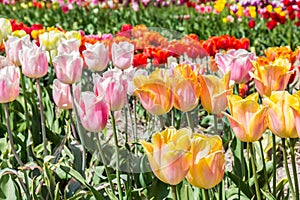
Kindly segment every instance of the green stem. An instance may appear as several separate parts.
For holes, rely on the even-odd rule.
[[[48,51],[49,55],[50,66],[49,69],[50,69],[49,82],[52,83],[53,82],[55,73],[54,72],[52,60],[51,51]]]
[[[282,142],[283,154],[285,167],[287,178],[288,178],[289,188],[292,194],[293,200],[296,200],[296,196],[292,181],[289,170],[287,160],[287,155],[285,142],[285,138],[282,138]]]
[[[28,138],[31,138],[31,133],[29,123],[29,114],[27,102],[27,96],[25,83],[24,76],[22,73],[22,69],[20,66],[20,73],[21,85],[23,93],[24,102],[25,118],[26,127],[28,131],[27,134],[28,134]],[[27,152],[27,156],[28,158],[30,157],[29,152],[31,151],[25,151]]]
[[[251,158],[251,162],[253,173],[253,175],[255,183],[255,187],[257,198],[257,200],[261,200],[261,195],[259,186],[256,172],[256,168],[255,164],[254,155],[252,143],[251,142],[249,143]]]
[[[293,171],[294,181],[296,196],[296,200],[299,200],[299,191],[298,178],[296,165],[295,158],[295,149],[294,149],[296,141],[295,139],[291,138],[290,141],[290,150],[291,154],[292,166]]]
[[[135,98],[133,102],[134,108],[134,135],[135,149],[135,153],[136,157],[138,153],[138,146],[137,141],[138,143],[137,132],[137,113],[136,104],[136,100]]]
[[[204,195],[204,200],[210,200],[208,189],[203,189]]]
[[[20,166],[24,166],[24,164],[17,153],[15,148],[14,145],[13,137],[10,124],[9,112],[8,103],[4,103],[6,122],[7,126],[7,130],[9,138],[11,148],[14,156]],[[26,193],[27,199],[30,199],[30,196],[28,192],[26,185],[27,185],[28,187],[28,179],[26,171],[24,172],[24,176],[26,183],[27,184],[25,185],[21,179],[19,179],[22,187],[25,193]]]
[[[259,140],[260,151],[263,163],[263,167],[264,177],[267,184],[268,190],[271,194],[271,189],[269,184],[268,175],[266,169],[265,159],[264,155],[263,148],[261,140]]]
[[[114,191],[114,189],[110,174],[108,168],[106,164],[105,157],[101,144],[100,137],[99,139],[100,135],[98,133],[96,136],[98,149],[99,151],[101,161],[102,160],[105,170],[106,173],[109,181],[110,186],[112,191]]]
[[[82,146],[82,151],[83,149],[82,156],[82,174],[85,175],[86,160],[85,157],[86,156],[85,143],[81,130],[81,126],[80,126],[78,114],[75,102],[75,98],[73,92],[73,87],[71,83],[70,85],[70,90],[72,102],[74,113],[75,111],[76,124],[78,133]]]
[[[45,124],[44,109],[42,101],[42,95],[40,83],[40,79],[38,78],[37,77],[36,81],[38,97],[39,101],[40,111],[41,124],[42,132],[42,136],[44,152],[44,156],[47,156],[48,155],[47,146],[47,142],[46,133]]]
[[[194,132],[193,120],[191,115],[190,112],[186,112],[186,114],[188,125],[192,130]]]
[[[273,161],[273,173],[272,171],[273,177],[273,195],[275,198],[277,193],[276,188],[276,137],[273,133],[272,135],[272,139],[273,147],[272,145]]]
[[[173,200],[177,200],[178,199],[177,196],[177,190],[176,185],[171,185],[172,195]]]
[[[115,120],[113,111],[111,111],[112,128],[113,128],[114,139],[116,155],[116,174],[118,190],[119,200],[123,200],[123,196],[121,184],[120,179],[120,173],[119,166],[120,168],[119,157],[119,150],[117,134]]]
[[[74,139],[77,140],[76,130],[75,127],[72,114],[72,109],[69,109],[68,111],[69,113],[70,119],[71,131],[72,129]]]
[[[218,119],[216,114],[213,115],[214,119],[214,132],[216,133],[213,133],[217,135],[218,133]]]

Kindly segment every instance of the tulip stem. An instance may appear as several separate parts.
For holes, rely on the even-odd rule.
[[[256,168],[255,164],[254,155],[253,149],[252,142],[249,142],[250,151],[251,157],[251,162],[253,173],[253,175],[255,183],[255,187],[257,198],[257,200],[261,200],[261,195],[259,186],[256,172]]]
[[[114,113],[115,112],[111,111],[112,128],[113,128],[114,139],[116,155],[116,174],[118,190],[119,200],[123,200],[122,188],[121,186],[120,177],[120,173],[119,166],[120,168],[119,157],[119,150],[117,134],[115,120]]]
[[[70,86],[70,91],[72,102],[73,109],[75,113],[76,123],[78,133],[82,146],[82,174],[85,175],[85,171],[86,161],[85,157],[86,153],[85,146],[85,142],[82,134],[80,125],[78,115],[77,109],[75,104],[75,100],[74,97],[75,99],[73,92],[73,87],[71,83]]]
[[[73,133],[74,139],[77,140],[77,136],[75,127],[72,114],[72,109],[70,109],[68,110],[70,118],[71,129]]]
[[[188,125],[192,130],[194,133],[193,120],[190,112],[186,112],[187,119]]]
[[[99,136],[100,138],[100,134],[96,134],[97,144],[100,156],[101,161],[102,160],[105,170],[105,171],[107,175],[108,180],[112,191],[114,191],[114,189],[110,174],[108,168],[106,164],[105,157],[104,153],[103,152],[102,145],[101,147],[101,142]]]
[[[38,78],[37,77],[36,81],[38,97],[39,101],[40,111],[41,124],[42,132],[42,136],[44,152],[44,156],[47,156],[48,155],[47,146],[47,140],[46,135],[45,124],[44,109],[42,101],[42,95],[40,83],[40,79]]]
[[[208,189],[203,189],[204,195],[204,200],[210,200],[209,193]]]
[[[177,200],[178,199],[177,196],[177,189],[176,185],[171,185],[172,195],[173,200]]]
[[[282,143],[283,153],[285,168],[286,174],[288,179],[289,187],[290,190],[292,194],[293,199],[296,200],[296,196],[295,191],[293,186],[292,181],[289,170],[287,160],[287,155],[285,142],[285,138],[282,138]]]
[[[299,200],[299,188],[298,181],[297,170],[295,160],[295,149],[294,149],[296,141],[294,140],[296,139],[290,138],[290,149],[291,155],[292,167],[293,171],[294,181],[296,196],[296,200]]]
[[[268,175],[266,169],[265,159],[264,155],[263,148],[261,140],[259,140],[260,151],[263,163],[263,167],[264,177],[267,184],[268,190],[271,194],[271,190],[268,179]]]
[[[137,113],[136,104],[136,100],[135,98],[133,102],[134,108],[134,133],[135,149],[135,155],[139,154],[138,153],[138,146],[137,141],[138,143],[137,134]]]
[[[15,147],[14,148],[14,143],[11,128],[10,123],[8,103],[4,103],[5,110],[5,114],[7,126],[7,130],[9,138],[11,148],[15,158],[20,166],[24,166],[24,164],[17,153]],[[21,179],[19,178],[21,185],[25,193],[26,193],[27,199],[30,199],[30,196],[28,192],[27,188]],[[26,184],[27,186],[28,184],[28,177],[26,171],[24,172],[24,176]]]
[[[218,119],[216,114],[213,115],[214,119],[214,131],[217,136],[218,133]]]
[[[272,135],[272,139],[273,147],[272,145],[273,159],[273,172],[272,170],[273,176],[273,195],[275,198],[277,193],[276,188],[276,137],[273,133]]]
[[[26,127],[28,131],[28,137],[31,138],[31,133],[29,125],[29,115],[27,101],[27,96],[25,84],[24,75],[22,73],[22,67],[20,67],[20,75],[22,91],[23,91],[24,105],[25,113],[24,111],[25,117],[25,119]],[[26,151],[27,153],[27,157],[30,158],[29,152],[31,151]]]

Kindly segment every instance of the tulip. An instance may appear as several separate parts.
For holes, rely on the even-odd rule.
[[[170,73],[166,70],[158,69],[148,76],[140,75],[134,78],[134,84],[136,87],[135,94],[139,99],[144,108],[149,112],[154,115],[162,115],[168,113],[172,109],[174,102],[174,95],[170,78]]]
[[[275,91],[274,93],[273,91],[271,95],[268,99],[267,97],[263,99],[264,104],[268,106],[269,108],[267,114],[267,121],[269,129],[276,135],[279,137],[284,138],[297,138],[298,136],[295,123],[295,117],[293,111],[293,110],[290,106],[290,105],[294,105],[296,107],[300,106],[297,97],[291,95],[286,91]]]
[[[70,39],[66,40],[62,38],[61,42],[58,46],[57,51],[58,49],[58,55],[69,54],[73,52],[75,52],[79,54],[79,51],[80,41],[79,41],[76,39]]]
[[[105,70],[108,64],[109,60],[109,48],[104,45],[106,44],[97,42],[98,43],[92,44],[86,43],[86,47],[87,49],[83,51],[84,60],[87,65],[89,70],[94,71],[101,71]]]
[[[186,112],[193,110],[198,104],[201,91],[201,87],[199,82],[198,79],[197,73],[194,71],[192,66],[188,64],[180,64],[175,67],[174,70],[175,81],[174,82],[174,107],[179,110]]]
[[[70,53],[72,54],[67,54],[56,56],[53,60],[54,69],[58,80],[59,80],[63,83],[68,84],[72,84],[77,82],[80,80],[82,73],[83,65],[83,61],[81,57],[75,52]]]
[[[61,82],[57,79],[56,78],[53,82],[53,99],[56,105],[61,109],[72,109],[72,102],[70,90],[70,85],[66,84],[65,84]]]
[[[120,110],[124,107],[127,100],[127,83],[126,79],[122,76],[122,74],[115,73],[111,73],[111,71],[107,71],[103,76],[105,77],[101,77],[97,74],[93,74],[94,87],[94,91],[96,95],[97,96],[101,96],[104,94],[106,102],[107,102],[111,111],[115,111]]]
[[[249,95],[246,99],[242,99],[239,95],[232,95],[228,96],[228,104],[230,111],[231,115],[227,114],[228,113],[223,112],[226,116],[234,132],[239,139],[244,142],[254,142],[259,140],[265,131],[267,127],[267,123],[265,119],[267,112],[267,106],[261,106],[257,103],[258,97],[258,93],[253,93],[255,94]]]
[[[79,116],[82,124],[85,129],[91,132],[99,132],[104,129],[107,123],[109,114],[109,108],[107,104],[104,100],[103,98],[96,97],[94,93],[90,92],[83,92],[82,94],[81,92],[81,97],[77,107]]]
[[[190,167],[188,173],[186,177],[189,183],[194,186],[200,188],[208,189],[212,188],[221,182],[224,175],[225,167],[225,156],[222,150],[222,139],[218,136],[212,136],[208,137],[204,135],[196,134],[191,142],[191,150],[192,157]]]
[[[269,96],[271,95],[272,91],[280,91],[285,90],[289,81],[290,77],[294,72],[295,71],[290,71],[291,65],[291,64],[288,59],[278,58],[273,61],[273,63],[271,60],[268,64],[267,61],[263,59],[257,59],[259,60],[253,62],[255,69],[254,73],[250,72],[249,71],[250,75],[254,78],[255,88],[257,89],[258,93],[262,95]]]
[[[290,105],[293,110],[293,112],[295,119],[295,123],[297,132],[299,137],[300,137],[300,91],[298,91],[294,94],[292,95],[295,97],[296,97],[299,103],[298,104],[294,104]]]
[[[175,185],[181,182],[188,173],[191,155],[189,152],[192,133],[190,129],[185,128],[178,130],[174,128],[167,128],[166,130],[157,133],[152,136],[152,143],[147,142],[142,139],[141,143],[145,151],[149,161],[152,170],[156,177],[162,181],[166,183],[171,185]]]
[[[46,52],[42,48],[37,46],[34,43],[30,46],[24,46],[22,51],[20,51],[19,56],[22,67],[22,73],[26,76],[30,78],[40,78],[46,75],[48,71],[48,62]]]
[[[235,50],[236,49],[231,49],[226,52],[228,53],[217,53],[215,57],[215,59],[217,63],[219,68],[223,74],[228,73],[226,72],[230,71],[230,79],[234,81],[239,84],[242,83],[247,83],[250,79],[251,78],[248,72],[252,70],[253,66],[251,62],[251,60],[255,59],[254,53],[251,53],[243,49]]]
[[[0,103],[7,103],[13,101],[18,97],[20,88],[19,86],[19,82],[20,76],[19,69],[14,66],[5,66],[7,67],[0,68]]]
[[[201,103],[205,110],[212,114],[218,114],[225,110],[227,106],[227,95],[231,93],[232,89],[229,89],[229,78],[230,74],[228,73],[224,75],[223,79],[221,79],[215,76],[211,75],[201,75],[200,78],[200,83],[202,88],[201,97]]]
[[[132,65],[134,53],[134,45],[127,42],[120,42],[119,44],[113,43],[112,46],[112,59],[114,66],[118,68],[123,70],[128,68]]]
[[[7,41],[3,44],[5,45],[6,56],[9,61],[10,62],[16,65],[16,66],[20,66],[21,65],[19,56],[19,52],[23,49],[24,46],[30,45],[30,39],[29,35],[27,35],[21,38],[16,37],[12,36],[9,36]]]
[[[12,28],[11,24],[9,20],[4,18],[0,18],[0,28],[1,26],[0,33],[0,45],[2,44],[3,40],[6,40],[9,34],[10,35],[12,32]]]
[[[63,32],[56,30],[52,30],[48,32],[44,32],[43,34],[39,35],[39,40],[42,45],[45,46],[46,50],[48,51],[57,49],[58,45],[60,44],[61,40],[64,36]]]
[[[134,77],[141,75],[147,76],[145,75],[147,75],[147,71],[143,69],[130,68],[124,71],[126,76],[127,84],[127,94],[131,96],[132,95],[133,95],[136,88],[133,81]]]

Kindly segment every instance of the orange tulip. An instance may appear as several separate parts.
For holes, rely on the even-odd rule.
[[[222,148],[222,139],[218,136],[212,136],[208,137],[204,135],[196,134],[192,140],[191,145],[192,160],[191,163],[190,168],[186,177],[189,183],[195,187],[208,189],[213,187],[220,183],[224,175],[225,165],[225,157]]]
[[[152,136],[152,143],[147,142],[143,140],[141,142],[150,163],[151,168],[156,177],[162,181],[171,185],[175,185],[181,182],[184,178],[188,172],[190,163],[191,155],[188,151],[190,149],[192,133],[190,129],[185,128],[178,130],[174,128],[167,128],[166,130],[157,133]]]
[[[136,96],[139,98],[141,103],[145,109],[149,112],[154,115],[162,115],[168,113],[172,109],[174,102],[174,97],[169,71],[161,69],[157,69],[151,74],[148,77],[144,75],[140,75],[134,78],[134,84],[136,88],[135,91]]]
[[[267,128],[267,124],[265,119],[266,115],[267,107],[265,106],[261,106],[257,103],[258,97],[258,93],[253,93],[255,94],[249,95],[246,99],[242,99],[239,95],[234,95],[228,96],[228,104],[230,111],[231,115],[224,113],[228,119],[231,126],[234,132],[239,139],[244,142],[253,142],[258,141]]]
[[[267,104],[269,108],[267,114],[267,121],[269,129],[276,135],[279,137],[284,138],[297,138],[298,136],[295,124],[295,119],[293,111],[290,105],[295,105],[293,106],[298,107],[299,105],[298,99],[294,96],[290,95],[287,91],[275,91],[277,92],[272,92],[272,95],[268,98],[264,98],[263,101],[266,106]]]
[[[273,61],[266,63],[265,59],[263,59],[263,63],[259,58],[258,61],[253,61],[253,66],[254,64],[255,69],[254,73],[250,72],[250,77],[251,75],[254,79],[255,87],[260,94],[263,95],[270,96],[273,90],[274,91],[280,91],[285,90],[291,75],[295,72],[291,71],[290,72],[291,64],[288,59],[278,58]]]
[[[211,75],[204,75],[200,76],[200,83],[202,88],[201,99],[202,106],[203,106],[205,110],[212,114],[218,114],[225,110],[227,106],[227,95],[231,93],[232,90],[229,88],[230,72],[229,72],[224,75],[223,79],[221,79],[215,76]]]
[[[188,64],[178,64],[174,69],[174,107],[179,110],[186,112],[193,110],[198,104],[201,91],[201,86],[198,80],[198,76],[196,71],[197,69],[193,69],[193,66],[192,66]]]
[[[292,104],[290,105],[293,110],[293,112],[295,119],[295,124],[298,135],[300,138],[300,95],[300,91],[297,91],[296,93],[291,96],[293,96],[297,98],[297,100],[299,103],[295,104]]]

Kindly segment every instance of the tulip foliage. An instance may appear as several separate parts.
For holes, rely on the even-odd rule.
[[[176,36],[164,29],[155,30],[142,25],[132,26],[126,23],[117,34],[88,35],[81,31],[68,31],[58,28],[45,28],[41,25],[16,29],[16,22],[0,18],[1,29],[0,35],[3,39],[1,46],[0,69],[0,198],[9,199],[203,199],[288,199],[299,200],[298,166],[296,160],[300,158],[296,153],[300,135],[299,48],[292,49],[288,46],[270,47],[261,51],[250,51],[250,39],[238,38],[228,35],[212,36],[204,40],[193,34]],[[219,0],[213,3],[215,11],[221,12],[227,3]],[[284,178],[279,179],[277,173],[282,164],[285,168]],[[252,7],[250,15],[254,16]]]

